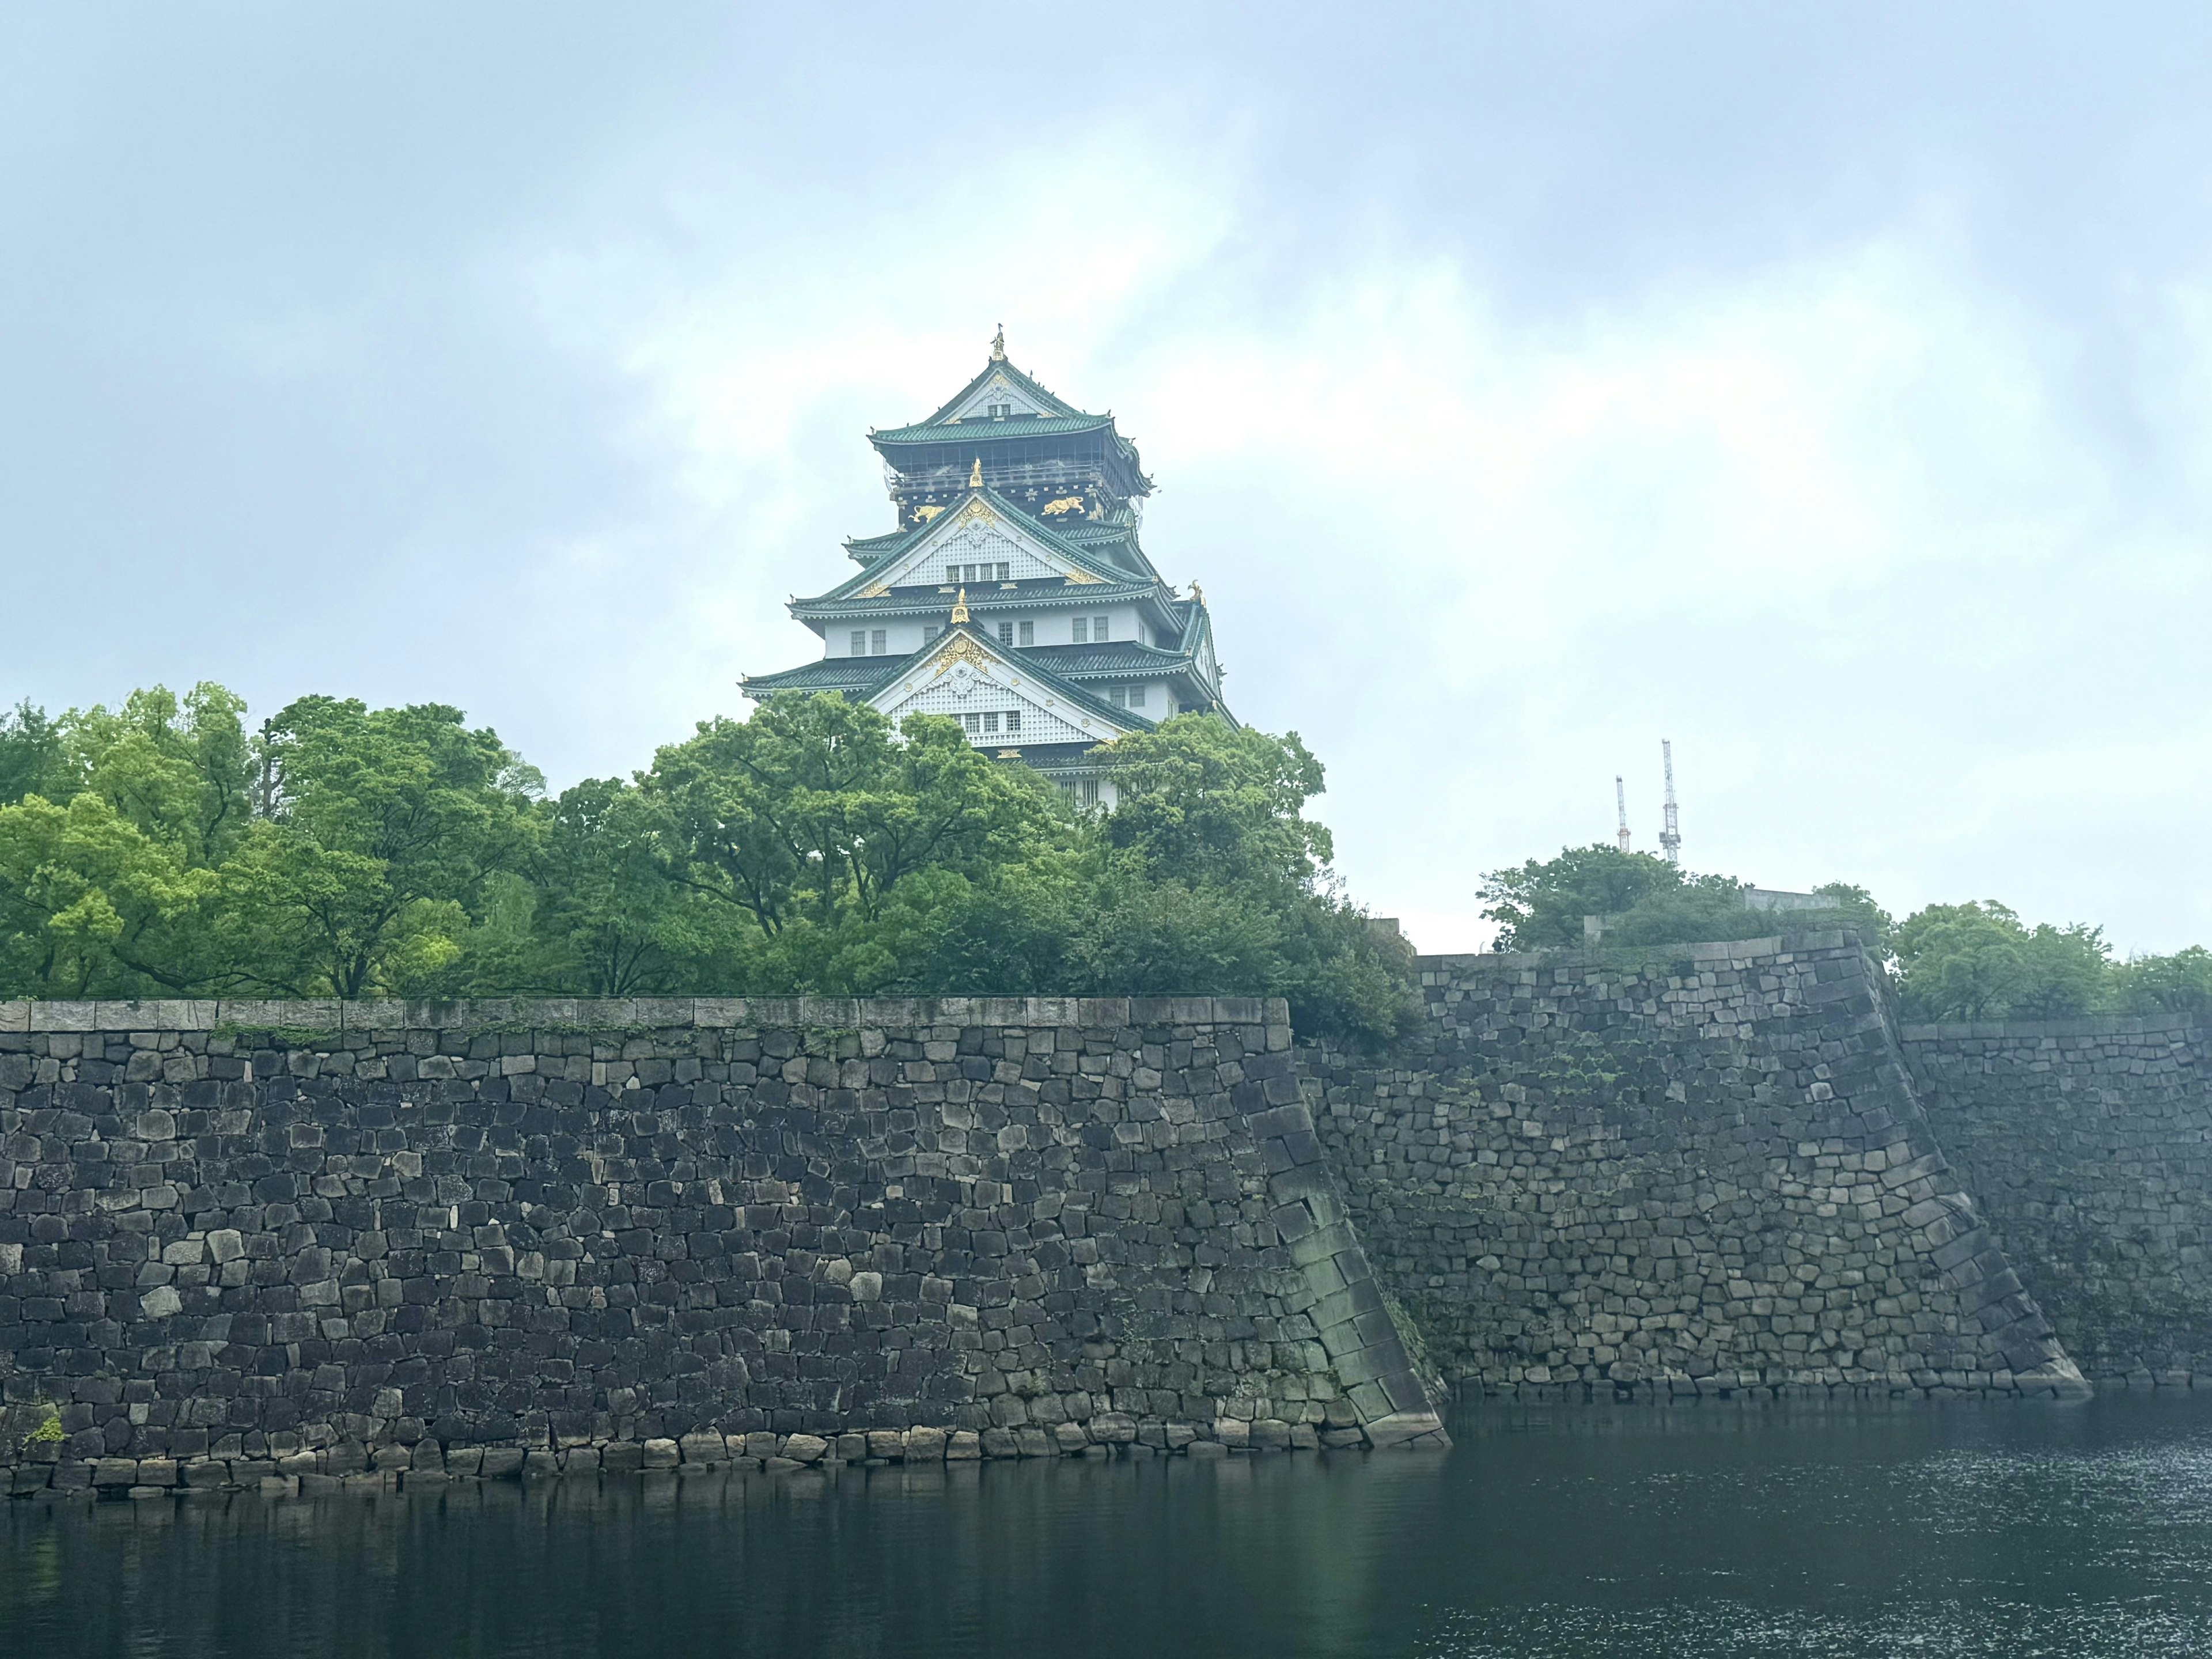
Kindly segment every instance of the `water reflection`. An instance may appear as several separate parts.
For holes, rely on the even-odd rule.
[[[827,1474],[476,1484],[295,1502],[243,1497],[56,1506],[15,1502],[0,1513],[0,1651],[54,1655],[616,1655],[665,1649],[745,1656],[1328,1655],[2198,1654],[2212,1650],[2212,1401],[2120,1399],[2076,1408],[1972,1406],[1819,1412],[1723,1407],[1462,1410],[1450,1454],[877,1468]]]

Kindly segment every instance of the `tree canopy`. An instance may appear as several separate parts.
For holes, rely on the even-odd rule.
[[[1416,1010],[1406,947],[1374,929],[1332,878],[1328,831],[1304,815],[1324,773],[1295,734],[1276,738],[1198,714],[1176,718],[1108,751],[1120,802],[1110,813],[1085,812],[1032,771],[990,761],[944,717],[885,718],[835,695],[774,698],[745,720],[707,720],[629,779],[590,779],[550,797],[536,771],[456,709],[303,697],[250,732],[239,698],[205,684],[181,700],[158,688],[52,720],[27,704],[0,720],[0,996],[763,994],[1245,994],[1288,997],[1301,1030],[1359,1042],[1385,1039]]]
[[[1835,882],[1814,890],[1828,905],[1778,915],[1751,908],[1747,884],[1732,877],[1689,872],[1662,858],[1598,843],[1489,873],[1481,890],[1486,917],[1500,924],[1498,949],[1519,951],[1583,945],[1586,917],[1600,918],[1605,944],[1626,946],[1735,939],[1778,932],[1834,927],[1853,927],[1870,947],[1881,949],[1891,921],[1863,889]]]
[[[2100,1013],[2187,1013],[2212,1019],[2212,954],[2203,947],[2116,963],[2100,928],[2082,924],[2027,924],[2010,908],[1994,900],[1929,905],[1896,923],[1862,887],[1836,881],[1813,890],[1825,905],[1776,912],[1752,908],[1747,884],[1731,877],[1687,872],[1661,859],[1598,843],[1492,872],[1485,880],[1486,915],[1500,924],[1498,949],[1522,951],[1583,945],[1585,916],[1601,917],[1606,946],[1659,945],[1847,927],[1887,963],[1897,988],[1899,1013],[1908,1020],[2038,1020]]]
[[[755,994],[1220,994],[1287,997],[1301,1032],[1368,1044],[1389,1039],[1419,1013],[1408,947],[1376,927],[1335,880],[1328,830],[1306,814],[1325,771],[1294,732],[1279,737],[1186,714],[1110,746],[1114,810],[1086,812],[1032,771],[987,759],[951,720],[915,715],[900,725],[835,695],[775,697],[744,720],[709,720],[628,779],[587,779],[553,796],[532,768],[456,708],[303,697],[250,730],[240,698],[206,684],[179,697],[160,687],[52,719],[27,702],[0,716],[0,997]],[[2100,1012],[2212,1014],[2212,954],[2201,948],[2118,963],[2096,927],[2028,922],[1996,901],[1930,905],[1895,923],[1862,887],[1829,883],[1818,908],[1753,909],[1745,883],[1599,843],[1490,872],[1481,890],[1505,951],[1579,946],[1596,915],[1607,945],[1655,945],[1847,927],[1889,963],[1907,1019],[2038,1019]]]

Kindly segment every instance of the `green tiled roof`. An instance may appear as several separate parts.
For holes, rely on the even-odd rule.
[[[903,528],[880,535],[865,538],[849,538],[843,543],[849,554],[857,561],[864,564],[872,563],[897,550],[925,527],[918,526]]]
[[[1051,579],[1034,579],[1011,593],[991,584],[968,589],[970,608],[995,612],[1143,599],[1158,592],[1158,582],[1124,576],[1119,580],[1073,586]],[[885,614],[922,614],[949,611],[953,599],[936,582],[901,586],[871,599],[837,589],[816,598],[793,600],[787,607],[793,616],[799,618]]]
[[[1001,356],[993,356],[973,379],[948,401],[916,426],[924,427],[939,423],[973,396],[993,374],[1002,374],[1017,387],[1060,416],[1087,421],[1092,417],[1048,392],[1041,384],[1016,368],[1012,362]]]
[[[957,444],[967,441],[995,441],[1024,437],[1074,435],[1113,427],[1112,416],[1024,416],[938,424],[930,422],[873,431],[869,435],[872,444]]]
[[[868,696],[907,665],[909,657],[827,658],[789,670],[763,675],[741,677],[740,684],[749,694],[754,691],[841,691],[850,696]]]
[[[1064,644],[1023,647],[1019,653],[1024,662],[1038,662],[1063,675],[1106,675],[1170,674],[1192,665],[1187,653],[1143,645],[1133,641],[1083,644]]]

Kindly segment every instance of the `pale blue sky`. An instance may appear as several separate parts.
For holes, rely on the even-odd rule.
[[[864,428],[915,418],[967,379],[1001,319],[1016,361],[1075,402],[1117,410],[1160,483],[1146,539],[1165,572],[1206,585],[1243,717],[1302,732],[1329,764],[1341,867],[1356,891],[1437,949],[1470,942],[1481,870],[1610,832],[1616,770],[1642,845],[1656,831],[1658,739],[1674,738],[1690,860],[1779,886],[1856,878],[1900,910],[1935,898],[2002,896],[2036,919],[2101,921],[2133,949],[2212,939],[2205,631],[2212,584],[2212,15],[2196,7],[1664,5],[996,8],[494,5],[38,6],[0,10],[0,696],[64,707],[151,682],[220,678],[267,709],[304,690],[460,703],[563,781],[636,767],[700,716],[741,710],[734,678],[814,653],[781,602],[839,579],[842,537],[890,525]]]

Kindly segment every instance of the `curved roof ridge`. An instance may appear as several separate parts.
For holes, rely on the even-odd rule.
[[[1032,535],[1047,548],[1102,584],[1113,585],[1129,582],[1132,573],[1092,550],[1073,542],[987,485],[969,493],[969,499],[983,498],[1021,532]],[[911,539],[873,560],[830,590],[804,600],[794,599],[792,605],[823,604],[859,596],[860,588],[874,585],[876,574],[888,557],[904,557],[939,529],[954,523],[962,508],[956,507],[908,533]]]
[[[1055,395],[1032,377],[1017,368],[1009,358],[995,356],[961,390],[924,420],[911,424],[915,427],[941,425],[956,409],[973,396],[993,374],[1003,374],[1022,391],[1052,407],[1054,412],[1061,416],[1090,419],[1095,418]]]

